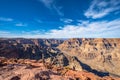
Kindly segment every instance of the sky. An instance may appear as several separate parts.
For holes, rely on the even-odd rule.
[[[120,38],[120,0],[0,0],[0,37],[15,38]]]

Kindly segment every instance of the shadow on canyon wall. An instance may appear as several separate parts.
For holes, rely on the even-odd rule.
[[[83,69],[89,72],[91,72],[98,76],[102,77],[107,76],[109,76],[109,73],[108,72],[104,72],[98,71],[94,69],[93,69],[88,65],[84,63],[83,64],[80,60],[79,61],[77,57],[74,58],[79,62]]]

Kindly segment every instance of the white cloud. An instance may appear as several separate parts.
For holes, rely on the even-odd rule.
[[[89,8],[84,14],[86,17],[96,19],[97,18],[101,18],[107,15],[112,12],[117,11],[115,10],[120,10],[120,1],[118,0],[107,0],[109,1],[102,0],[104,1],[98,0],[93,0],[93,1],[90,6]]]
[[[0,37],[8,37],[8,36],[12,34],[8,31],[4,31],[0,30]]]
[[[11,18],[0,17],[0,21],[9,21],[7,22],[12,21],[14,20]]]
[[[48,8],[52,8],[52,7],[54,0],[38,0],[40,1]]]
[[[56,30],[51,30],[48,34],[52,36],[54,39],[54,37],[58,38],[57,37],[61,38],[65,37],[64,38],[81,37],[120,37],[120,34],[119,34],[115,32],[119,32],[120,30],[120,19],[116,20],[115,20],[108,22],[110,21],[105,21],[95,22],[87,23],[86,26],[85,26],[81,24],[80,26],[78,25],[68,25],[64,26],[61,30],[54,29]],[[115,36],[112,36],[113,35]]]
[[[17,26],[21,26],[19,27],[26,26],[28,25],[23,23],[18,23],[14,25]]]
[[[0,31],[1,34],[9,34],[11,32],[5,31]]]
[[[35,19],[35,21],[39,23],[43,23],[43,21],[39,19]]]
[[[11,37],[16,37],[31,38],[120,38],[120,33],[119,35],[120,29],[120,19],[115,19],[117,20],[109,21],[101,21],[93,22],[89,22],[85,24],[83,20],[82,22],[84,23],[79,23],[79,25],[66,25],[62,27],[59,28],[61,29],[53,29],[49,31],[45,32],[40,30],[38,30],[27,32],[24,31],[20,34],[19,35],[15,34],[9,34],[6,36]],[[2,32],[1,34],[0,36],[2,36]],[[87,22],[86,20],[85,22]]]
[[[34,35],[32,34],[36,35],[43,34],[41,33],[45,31],[42,30],[35,30],[31,31],[27,31],[29,32],[24,31],[23,30],[21,34],[25,34],[30,35],[28,34]]]
[[[87,19],[86,21],[84,20],[77,20],[79,27],[80,25],[84,25],[84,26],[88,24],[89,23],[90,23]]]
[[[74,21],[71,19],[62,19],[62,18],[59,20],[65,23],[70,23]]]
[[[57,14],[61,16],[65,15],[61,12],[62,7],[60,6],[56,6],[56,4],[55,0],[38,0],[41,2],[45,5],[45,8],[46,6],[49,10],[54,11],[52,10],[56,11]]]
[[[60,10],[63,8],[60,6],[53,5],[53,9],[59,14],[57,15],[64,16],[64,13]]]

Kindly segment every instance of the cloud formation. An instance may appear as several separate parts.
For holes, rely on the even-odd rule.
[[[84,14],[87,18],[91,18],[96,19],[97,18],[101,18],[107,15],[112,12],[117,11],[115,10],[120,10],[120,1],[118,0],[107,0],[109,1],[105,0],[100,1],[102,0],[93,0],[89,8]]]
[[[52,8],[52,7],[54,0],[38,0],[40,1],[48,8]]]
[[[74,21],[71,19],[62,19],[62,18],[59,20],[65,23],[70,23]]]
[[[120,37],[120,33],[119,35],[120,29],[120,19],[116,19],[112,21],[100,21],[92,22],[82,21],[83,23],[79,23],[78,25],[64,25],[66,26],[59,28],[61,29],[55,29],[49,30],[48,32],[38,31],[40,30],[32,31],[28,32],[24,31],[19,35],[13,34],[8,34],[8,38],[9,36],[12,37],[16,37],[31,38],[116,38]],[[5,34],[1,35],[4,36],[4,35]],[[85,23],[83,22],[87,22]],[[6,34],[5,36],[7,36]]]
[[[82,23],[78,25],[68,25],[64,26],[61,30],[54,29],[56,30],[51,30],[49,34],[50,35],[54,37],[58,37],[62,38],[62,37],[66,38],[81,37],[120,37],[119,33],[120,29],[120,19],[116,19],[118,20],[109,21],[105,21],[91,22],[85,23],[87,24]]]
[[[22,23],[18,23],[16,24],[14,25],[16,26],[20,26],[18,27],[27,26],[27,24]]]
[[[13,21],[13,19],[12,18],[0,17],[0,21],[5,21],[10,22],[8,21]]]
[[[7,35],[7,37],[12,34],[8,31],[4,31],[0,30],[0,37],[6,37]]]
[[[62,7],[60,6],[56,6],[56,4],[55,0],[38,0],[41,2],[45,5],[45,7],[49,8],[48,9],[52,11],[52,10],[56,11],[58,15],[63,16],[64,15],[61,11]]]
[[[120,1],[118,0],[92,0],[92,3],[91,3],[89,8],[84,12],[86,13],[80,13],[85,15],[86,16],[78,16],[76,19],[74,15],[72,12],[68,14],[73,14],[70,16],[66,16],[68,15],[62,16],[64,15],[61,11],[62,9],[65,10],[64,12],[69,12],[66,9],[70,9],[69,5],[65,5],[60,6],[60,3],[58,6],[57,1],[59,0],[37,0],[44,5],[41,5],[48,9],[48,11],[52,11],[58,14],[56,17],[56,14],[52,17],[52,16],[49,18],[53,18],[55,17],[55,19],[47,20],[49,21],[44,21],[44,17],[36,17],[41,19],[36,19],[32,20],[35,22],[30,21],[30,23],[28,20],[27,24],[18,20],[18,21],[14,19],[14,20],[11,18],[0,17],[0,22],[4,21],[3,23],[0,23],[0,26],[4,26],[5,27],[1,27],[0,33],[0,37],[15,37],[32,38],[83,38],[81,37],[90,38],[99,38],[97,37],[105,38],[109,38],[107,37],[114,38],[120,38],[120,33],[119,35],[120,29],[120,20],[119,16],[112,16],[111,12],[112,13],[117,14],[119,15],[120,11]],[[50,23],[52,23],[52,28],[48,28]],[[29,29],[21,26],[27,26],[30,25]],[[109,15],[109,18],[102,18],[108,15]],[[99,21],[98,21],[99,19],[97,18],[101,18],[103,19]],[[57,22],[52,22],[56,20],[60,20]],[[22,27],[20,30],[16,30],[20,28],[19,27]],[[82,18],[79,21],[78,18],[80,19],[80,17]],[[45,31],[43,31],[41,29],[47,30]],[[44,29],[42,26],[44,26],[45,23],[45,25]],[[60,25],[65,25],[63,26],[58,26]],[[13,26],[17,28],[14,29]],[[6,29],[9,31],[4,31]],[[53,23],[56,23],[55,26]],[[11,21],[13,22],[9,22],[7,21]],[[98,20],[93,20],[96,19]],[[70,24],[72,25],[67,25]],[[64,7],[65,9],[63,9]],[[45,14],[44,16],[46,16]],[[86,18],[87,16],[87,20]],[[42,24],[43,22],[44,24]],[[18,27],[16,26],[20,26]],[[48,14],[49,16],[49,13]],[[57,18],[59,19],[56,19]]]

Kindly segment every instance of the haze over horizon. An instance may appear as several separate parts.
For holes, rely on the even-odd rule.
[[[15,38],[120,38],[120,33],[119,35],[120,29],[120,0],[73,0],[0,0],[0,37]]]

